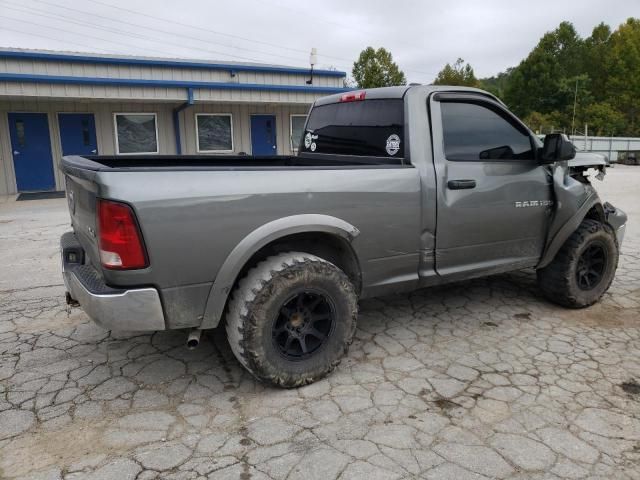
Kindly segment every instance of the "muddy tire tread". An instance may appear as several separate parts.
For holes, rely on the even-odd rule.
[[[352,284],[347,276],[335,265],[317,256],[303,252],[286,252],[267,258],[248,271],[244,278],[239,281],[231,296],[226,317],[226,328],[227,338],[232,351],[240,363],[254,376],[263,382],[286,388],[296,387],[312,383],[330,373],[341,362],[341,356],[330,363],[321,374],[292,379],[284,375],[265,375],[262,360],[250,347],[247,338],[250,330],[258,328],[255,317],[250,314],[262,300],[269,296],[269,290],[276,283],[279,276],[303,271],[330,275],[350,297],[352,307],[351,318],[346,320],[351,322],[348,335],[341,347],[345,355],[353,339],[356,325],[357,309],[357,297]]]
[[[606,280],[607,284],[600,294],[586,302],[580,300],[572,288],[573,276],[571,267],[578,259],[578,253],[590,236],[601,231],[613,236],[616,244],[616,254],[613,259],[614,263],[613,269],[614,274],[617,266],[618,259],[615,235],[605,224],[593,219],[585,219],[571,236],[567,240],[560,249],[550,264],[541,269],[537,270],[538,285],[545,297],[552,302],[568,308],[584,308],[596,303],[609,288],[614,278],[613,274]]]

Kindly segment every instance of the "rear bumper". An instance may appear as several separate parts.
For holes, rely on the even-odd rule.
[[[72,231],[63,235],[61,239],[62,272],[65,285],[72,299],[76,300],[91,319],[97,324],[108,330],[129,331],[153,331],[165,329],[165,320],[159,293],[155,288],[123,289],[113,288],[105,284],[103,279],[91,265],[82,264],[84,254]]]

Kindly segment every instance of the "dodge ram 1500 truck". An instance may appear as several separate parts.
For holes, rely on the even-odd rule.
[[[61,238],[63,270],[68,302],[79,303],[92,320],[108,329],[144,331],[190,328],[190,343],[197,344],[200,332],[224,323],[231,348],[242,365],[260,380],[284,387],[302,386],[328,374],[346,353],[355,332],[358,299],[526,268],[536,268],[541,291],[549,300],[570,308],[586,307],[598,301],[613,281],[627,215],[600,199],[585,171],[593,167],[603,176],[605,159],[579,156],[564,135],[547,135],[543,144],[501,101],[482,90],[458,87],[410,86],[364,90],[329,96],[316,101],[309,114],[297,156],[66,156],[62,163],[73,230]]]

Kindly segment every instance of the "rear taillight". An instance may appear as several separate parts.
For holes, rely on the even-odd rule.
[[[347,102],[360,101],[365,100],[366,95],[366,91],[358,91],[354,92],[351,92],[343,94],[340,99],[340,102]]]
[[[148,266],[148,262],[141,235],[132,208],[122,203],[99,199],[97,203],[100,257],[102,265],[106,268],[120,270],[144,268]]]

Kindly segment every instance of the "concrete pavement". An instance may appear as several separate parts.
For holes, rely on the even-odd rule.
[[[222,332],[209,333],[196,351],[185,350],[183,331],[140,335],[107,332],[91,323],[80,309],[68,310],[64,302],[56,242],[69,223],[65,200],[0,203],[0,478],[92,479],[368,479],[421,478],[432,479],[550,479],[561,478],[640,479],[640,167],[615,166],[603,183],[595,182],[605,199],[626,210],[631,218],[615,282],[602,302],[586,310],[569,311],[548,303],[538,294],[532,270],[362,302],[356,339],[347,358],[330,378],[297,390],[275,390],[257,383],[235,362]]]

